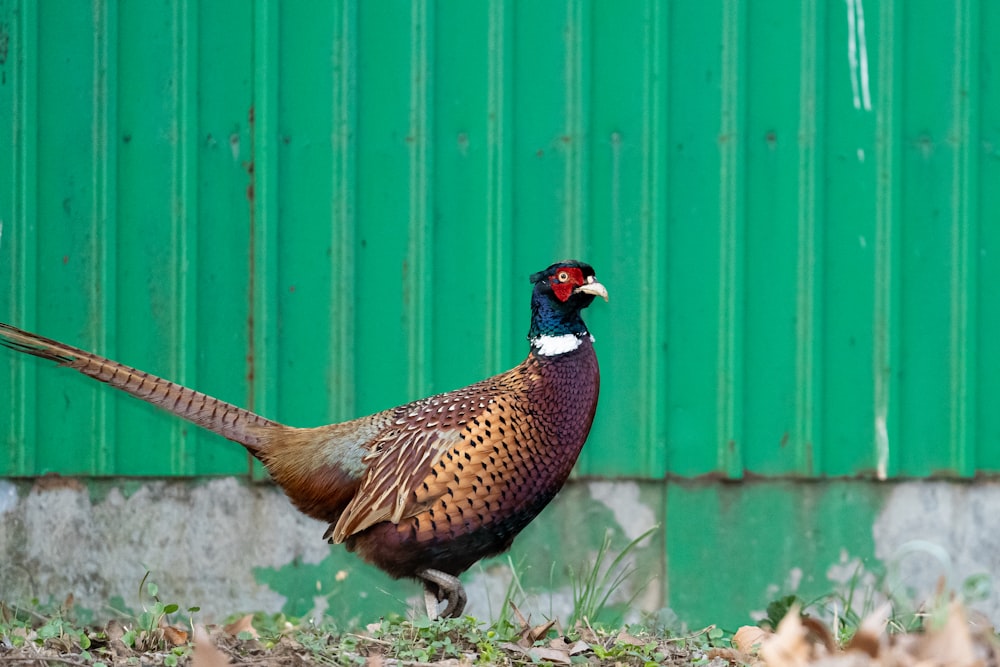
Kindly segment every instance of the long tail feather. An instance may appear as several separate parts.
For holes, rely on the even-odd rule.
[[[160,407],[176,415],[243,445],[255,454],[265,442],[264,428],[281,425],[242,408],[108,359],[36,334],[31,333],[0,322],[0,344],[18,351],[58,363],[119,389],[135,397]]]

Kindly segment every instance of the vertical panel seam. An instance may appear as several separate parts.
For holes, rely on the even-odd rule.
[[[816,300],[818,276],[816,235],[817,217],[817,197],[816,186],[819,163],[817,156],[817,110],[818,44],[817,0],[805,0],[802,4],[800,30],[801,40],[800,69],[798,196],[796,334],[796,415],[795,442],[798,472],[802,474],[814,474],[816,463],[822,460],[816,435],[819,431],[816,421],[819,417],[816,392],[821,383],[816,365],[818,334],[823,329],[818,320],[820,308]]]
[[[578,256],[588,245],[587,224],[588,220],[587,153],[586,147],[587,125],[587,70],[585,62],[589,45],[589,27],[582,0],[568,0],[565,34],[565,76],[566,80],[565,121],[565,134],[561,142],[565,150],[563,219],[563,237],[564,251],[567,255]]]
[[[173,304],[178,348],[175,352],[175,369],[180,384],[197,385],[197,288],[198,218],[197,157],[198,109],[196,92],[199,83],[197,77],[198,37],[197,12],[188,0],[181,0],[175,6],[174,24],[175,34],[174,52],[175,92],[173,190],[173,235],[177,281]],[[174,474],[194,474],[199,459],[196,449],[197,437],[190,433],[186,424],[178,422],[173,429],[171,467]]]
[[[433,89],[433,65],[430,55],[432,22],[430,0],[414,0],[411,5],[410,84],[408,146],[409,158],[409,238],[407,268],[402,274],[408,324],[409,370],[409,396],[425,395],[432,384],[430,373],[432,366],[428,331],[432,328],[430,283],[433,275],[432,247],[433,243],[433,223],[430,212],[433,152],[427,148],[431,145]]]
[[[667,91],[667,78],[663,73],[669,70],[663,47],[668,6],[656,0],[647,0],[644,11],[646,16],[644,38],[645,62],[641,148],[643,156],[641,182],[641,217],[643,248],[643,275],[658,276],[666,265],[664,258],[665,217],[663,199],[666,195],[665,165],[668,140],[663,126]],[[661,440],[665,410],[660,406],[666,374],[660,339],[669,305],[655,280],[644,284],[640,316],[641,330],[647,333],[640,337],[641,381],[647,403],[640,430],[640,441],[647,455],[647,471],[656,478],[668,471],[667,449]]]
[[[280,370],[276,364],[278,340],[277,319],[272,311],[278,306],[273,297],[277,294],[278,229],[277,216],[278,155],[273,142],[278,114],[278,76],[280,3],[274,0],[258,0],[254,3],[253,106],[250,111],[252,176],[250,209],[251,261],[249,269],[250,291],[250,307],[248,363],[250,410],[273,418],[272,409],[276,404],[267,388],[276,386]],[[254,474],[264,475],[263,469],[250,458]]]
[[[881,8],[880,20],[878,88],[876,95],[876,190],[874,307],[873,320],[874,436],[876,477],[884,480],[894,473],[898,465],[891,449],[891,438],[898,436],[896,420],[898,411],[893,403],[898,395],[895,365],[898,359],[898,289],[897,284],[898,262],[898,149],[894,134],[894,122],[899,118],[900,102],[897,92],[896,59],[898,21],[895,0],[886,0]]]
[[[974,31],[971,26],[978,24],[978,17],[973,17],[975,1],[961,0],[956,3],[953,88],[951,105],[954,123],[949,141],[955,146],[956,155],[953,163],[951,197],[952,201],[950,239],[950,324],[949,328],[950,432],[952,464],[960,475],[969,476],[975,474],[976,400],[972,369],[976,367],[975,302],[973,291],[976,262],[974,248],[976,219],[970,209],[976,199],[972,161],[977,140],[973,116],[976,105],[972,97],[976,95],[976,51],[973,47]]]
[[[117,211],[116,202],[117,146],[116,137],[117,105],[117,25],[116,6],[112,3],[94,3],[93,63],[95,84],[92,101],[92,205],[91,216],[93,249],[90,255],[101,262],[94,274],[95,285],[91,292],[93,315],[90,324],[94,344],[110,356],[116,350],[117,292]],[[104,391],[95,394],[93,402],[95,433],[91,472],[102,475],[117,471],[115,463],[118,447],[117,400]]]
[[[40,28],[37,3],[27,2],[19,5],[17,35],[20,46],[16,48],[13,70],[17,77],[14,86],[16,99],[14,136],[19,148],[8,158],[15,160],[14,173],[22,175],[22,182],[15,185],[12,228],[8,233],[16,238],[7,242],[13,244],[21,276],[38,276],[37,220],[39,119],[38,108]],[[26,407],[15,412],[18,425],[14,430],[21,438],[11,461],[14,474],[27,475],[37,473],[37,426],[48,406],[38,392],[37,371],[38,365],[21,358],[15,362],[22,406],[34,405],[33,415],[29,419]],[[34,279],[11,282],[12,301],[19,323],[33,327],[38,318],[38,293]]]
[[[743,196],[743,151],[745,120],[743,116],[743,70],[746,56],[743,49],[745,27],[744,4],[739,0],[726,0],[722,16],[721,104],[720,151],[720,272],[718,362],[719,387],[718,396],[718,434],[719,462],[724,472],[737,479],[743,475],[742,413],[743,409],[742,367],[743,287],[742,245],[744,217]]]
[[[486,300],[485,363],[487,368],[500,369],[510,350],[509,337],[505,335],[509,309],[511,292],[507,278],[508,262],[511,255],[511,179],[507,125],[510,121],[509,97],[506,93],[509,50],[506,31],[509,24],[506,13],[511,5],[503,0],[490,0],[488,13],[487,70],[486,140],[487,158],[486,164],[487,194],[486,210],[487,220],[486,249],[487,275],[491,277],[492,298]]]
[[[339,20],[334,39],[334,75],[340,78],[334,82],[332,106],[335,126],[333,141],[333,219],[332,224],[334,253],[339,265],[331,272],[334,282],[330,291],[333,302],[330,312],[333,349],[331,372],[334,376],[331,411],[334,419],[341,420],[354,416],[355,406],[354,380],[355,370],[354,344],[356,328],[355,289],[356,272],[355,243],[356,154],[355,131],[357,118],[355,88],[357,69],[356,36],[357,32],[356,5],[352,0],[341,0]]]

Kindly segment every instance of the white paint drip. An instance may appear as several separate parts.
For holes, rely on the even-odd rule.
[[[872,110],[869,75],[869,66],[865,30],[863,0],[846,0],[848,29],[848,59],[850,70],[854,109]]]
[[[872,110],[869,76],[869,66],[866,39],[864,12],[862,0],[854,0],[857,12],[857,22],[860,62],[860,77],[863,108],[867,111]]]
[[[1,219],[0,222],[0,247],[2,247],[3,224],[2,220]]]
[[[877,479],[882,480],[887,480],[887,470],[889,454],[889,437],[887,429],[886,418],[884,410],[880,409],[876,415],[875,424],[875,438],[877,462]]]
[[[848,40],[847,51],[854,107],[857,109],[860,107],[859,83],[857,73],[858,64],[857,59],[856,20],[853,0],[846,0],[848,29]]]
[[[577,349],[581,344],[581,339],[574,334],[565,334],[558,336],[553,336],[543,335],[533,338],[530,342],[532,346],[536,348],[539,354],[545,356],[552,356],[566,353]]]

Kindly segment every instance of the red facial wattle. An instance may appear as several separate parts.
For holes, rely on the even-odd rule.
[[[584,285],[584,278],[581,269],[573,267],[561,269],[549,277],[550,284],[555,295],[560,301],[565,302],[569,299],[575,288]],[[565,280],[560,280],[560,276],[565,277]]]

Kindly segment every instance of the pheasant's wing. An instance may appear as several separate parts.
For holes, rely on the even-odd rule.
[[[397,523],[404,518],[423,511],[430,503],[414,503],[413,488],[427,475],[438,460],[461,440],[461,435],[453,431],[403,429],[390,441],[379,441],[370,456],[374,458],[357,492],[342,514],[330,533],[332,542],[341,543],[349,536],[383,521]]]
[[[395,422],[372,442],[370,451],[364,458],[369,467],[357,492],[328,534],[333,543],[342,542],[348,537],[382,521],[398,522],[425,510],[448,491],[450,481],[436,474],[435,466],[444,458],[459,459],[464,448],[459,446],[463,440],[483,439],[479,433],[482,429],[481,416],[496,404],[499,389],[494,378],[460,390],[422,400],[397,409]]]

